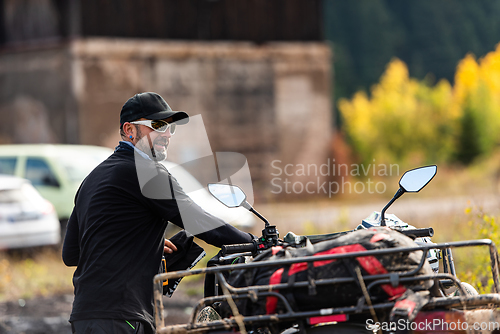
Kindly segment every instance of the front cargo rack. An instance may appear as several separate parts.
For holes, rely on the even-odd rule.
[[[311,284],[319,285],[330,285],[354,282],[355,277],[339,277],[300,282],[265,285],[256,285],[239,288],[231,286],[222,273],[230,271],[263,267],[274,267],[291,265],[295,263],[345,259],[353,259],[359,257],[384,255],[402,252],[422,251],[422,256],[417,268],[407,271],[373,275],[363,275],[362,279],[366,284],[365,290],[369,295],[374,286],[385,284],[396,286],[400,283],[415,281],[433,280],[437,284],[450,286],[455,285],[460,292],[460,296],[446,297],[434,297],[423,307],[422,311],[441,309],[447,310],[456,309],[465,311],[480,307],[487,307],[494,310],[500,306],[499,258],[495,244],[489,239],[474,240],[422,245],[414,247],[398,247],[328,255],[300,257],[270,261],[258,261],[242,264],[226,265],[190,270],[159,274],[154,277],[154,293],[155,321],[157,333],[205,333],[231,329],[244,331],[243,327],[262,324],[263,325],[275,323],[335,315],[343,315],[367,313],[379,310],[391,310],[395,303],[390,301],[372,304],[367,302],[364,295],[355,305],[332,308],[326,308],[309,311],[294,311],[288,300],[277,290],[303,287],[307,287]],[[468,296],[459,279],[451,272],[415,276],[424,265],[429,249],[439,249],[445,253],[452,248],[475,247],[488,247],[493,281],[493,293],[473,296]],[[163,314],[162,285],[163,280],[203,274],[215,274],[224,294],[217,296],[202,298],[194,307],[188,324],[165,326]],[[244,316],[239,313],[233,301],[246,298],[255,301],[260,297],[275,296],[283,305],[285,313]],[[197,322],[197,317],[203,308],[217,302],[227,302],[233,306],[233,317],[211,321]]]

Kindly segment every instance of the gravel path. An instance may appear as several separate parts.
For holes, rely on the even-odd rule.
[[[387,202],[380,201],[364,204],[340,204],[333,202],[329,203],[324,201],[317,203],[307,203],[259,205],[254,208],[265,216],[272,224],[277,226],[282,237],[287,231],[302,232],[307,224],[312,224],[315,228],[327,233],[353,228],[374,211],[381,211]],[[498,213],[500,208],[500,197],[493,195],[479,195],[442,198],[418,198],[418,194],[405,194],[388,209],[387,213],[393,213],[406,222],[410,224],[423,227],[428,219],[448,218],[458,215],[463,215],[465,208],[472,205],[480,206],[489,213]],[[264,225],[255,227],[254,233],[259,233]]]

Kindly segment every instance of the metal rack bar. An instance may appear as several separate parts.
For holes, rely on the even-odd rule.
[[[426,256],[429,249],[445,249],[463,247],[488,246],[490,251],[490,258],[495,292],[500,292],[499,273],[499,260],[495,244],[489,239],[462,241],[437,244],[422,245],[414,247],[401,247],[371,250],[349,253],[315,256],[299,257],[291,259],[282,259],[278,261],[271,261],[253,262],[245,264],[226,265],[187,271],[182,271],[156,275],[154,279],[155,285],[155,320],[160,333],[172,333],[173,327],[184,330],[219,329],[238,326],[235,320],[227,319],[200,324],[193,321],[203,305],[211,302],[228,300],[225,296],[210,297],[200,300],[193,311],[190,323],[180,326],[171,326],[164,328],[162,313],[163,308],[161,291],[156,287],[162,280],[209,273],[216,274],[220,283],[224,285],[234,296],[232,298],[237,299],[273,296],[277,297],[283,304],[286,310],[285,314],[249,316],[243,318],[244,324],[281,321],[334,314],[346,314],[359,312],[358,306],[353,306],[327,309],[304,312],[294,312],[285,297],[274,290],[286,289],[309,286],[310,282],[296,282],[291,285],[286,283],[238,288],[231,286],[225,279],[222,273],[231,270],[249,269],[273,266],[284,266],[302,262],[311,262],[371,256],[378,256],[404,252],[422,251],[421,260],[415,269],[404,272],[366,276],[362,279],[372,282],[367,287],[368,291],[378,284],[391,284],[396,273],[398,282],[407,282],[419,280],[450,280],[465,294],[459,280],[451,274],[442,274],[415,276],[425,263]],[[488,294],[472,297],[461,297],[433,298],[425,307],[475,306],[489,304],[500,305],[500,296]],[[341,277],[337,278],[315,280],[315,285],[328,285],[346,283],[355,281],[353,277]],[[392,307],[395,303],[381,303],[373,305],[374,310]],[[368,306],[363,306],[362,312],[368,311]]]
[[[333,308],[301,312],[295,312],[283,314],[248,316],[243,317],[242,320],[246,325],[265,323],[264,324],[283,321],[289,321],[299,319],[337,314],[353,314],[358,312],[357,306],[351,307]],[[467,305],[471,307],[492,305],[500,306],[500,296],[496,294],[487,294],[473,297],[466,297],[434,298],[422,309],[426,310],[438,307],[451,307]],[[190,323],[182,325],[176,325],[158,329],[158,333],[170,333],[191,332],[224,329],[237,328],[237,323],[234,318],[201,323]],[[375,310],[388,309],[394,307],[394,302],[393,302],[372,305]],[[370,308],[366,306],[362,308],[362,313],[368,312]]]
[[[463,241],[435,244],[424,245],[412,247],[398,247],[363,251],[359,252],[345,253],[328,255],[312,256],[299,257],[291,259],[282,259],[278,261],[265,261],[214,267],[159,274],[154,277],[154,283],[165,280],[195,275],[220,272],[232,270],[247,269],[272,266],[282,266],[300,262],[311,262],[351,258],[380,255],[385,255],[395,253],[420,251],[432,249],[438,249],[453,248],[475,246],[488,246],[496,251],[495,246],[491,240],[487,239],[479,239],[481,240]],[[498,258],[494,256],[491,258],[496,260],[497,272],[498,270]]]

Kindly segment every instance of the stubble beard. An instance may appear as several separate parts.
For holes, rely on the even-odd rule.
[[[167,156],[168,143],[168,139],[158,136],[153,142],[149,136],[150,135],[143,135],[139,128],[138,131],[138,141],[136,147],[149,156],[152,160],[161,161],[165,160]]]

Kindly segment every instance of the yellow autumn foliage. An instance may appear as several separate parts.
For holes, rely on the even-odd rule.
[[[464,126],[464,130],[472,131],[473,133],[463,132],[464,140],[475,140],[477,153],[484,154],[491,152],[492,148],[499,142],[500,118],[500,43],[496,49],[477,61],[472,55],[467,55],[458,65],[455,77],[454,96],[454,103],[452,107],[459,112],[466,121],[474,123],[473,125]]]
[[[491,266],[491,261],[489,249],[482,247],[476,247],[474,248],[467,248],[462,251],[454,250],[454,255],[457,254],[456,261],[456,265],[459,270],[457,271],[459,279],[472,285],[480,293],[491,293],[494,285]],[[493,215],[486,213],[479,207],[474,206],[466,208],[466,213],[468,217],[468,221],[467,228],[470,232],[471,239],[491,239],[498,248],[500,240],[500,225],[498,219]]]
[[[398,59],[393,59],[388,65],[379,82],[371,88],[370,96],[363,92],[358,92],[350,99],[340,99],[338,108],[343,118],[345,130],[355,150],[362,160],[366,162],[375,158],[379,161],[415,164],[446,162],[460,160],[462,156],[471,157],[490,152],[497,142],[500,131],[500,43],[494,51],[489,53],[478,61],[471,55],[467,55],[457,66],[454,86],[444,79],[434,85],[410,77],[406,64]]]
[[[456,130],[453,125],[457,115],[452,113],[448,107],[451,103],[452,97],[452,86],[444,79],[433,87],[409,77],[407,66],[400,59],[394,59],[389,64],[379,83],[372,87],[370,98],[363,92],[357,92],[351,100],[343,99],[339,101],[339,109],[343,117],[346,130],[356,150],[364,161],[369,161],[373,158],[388,162],[401,162],[432,159],[445,160],[453,145],[452,135]]]

